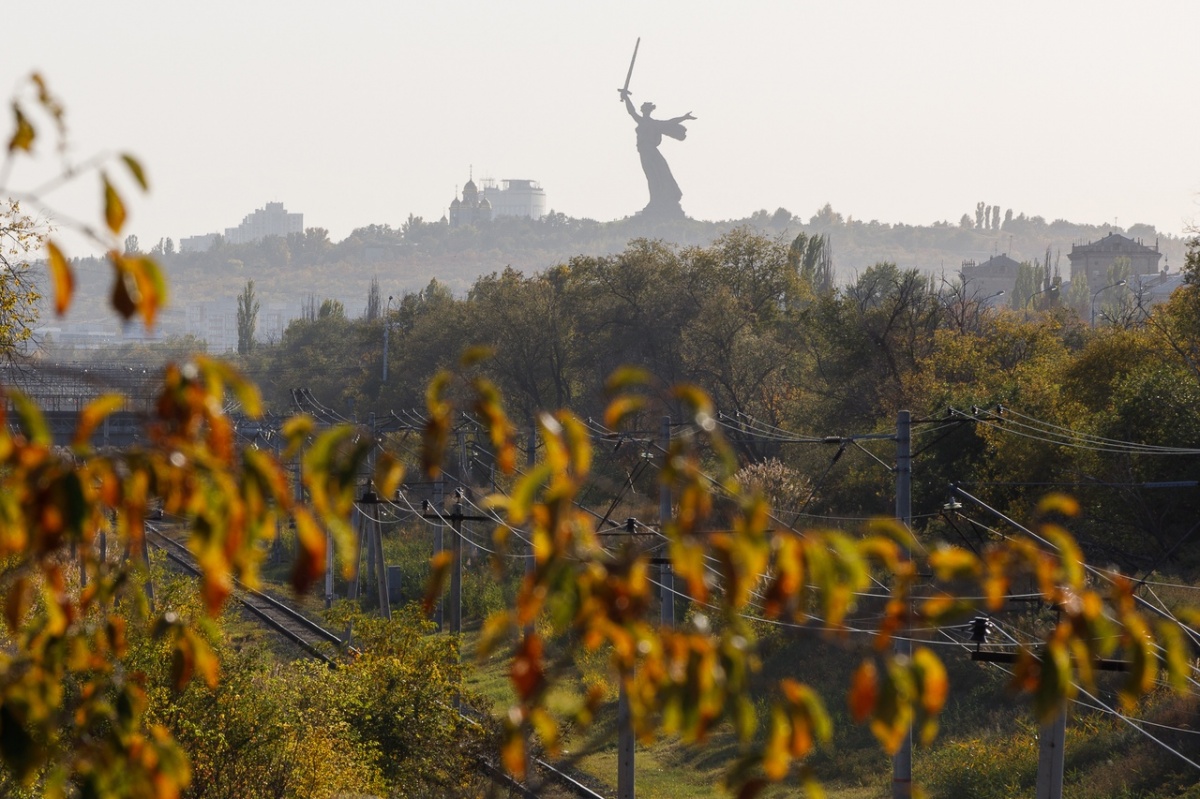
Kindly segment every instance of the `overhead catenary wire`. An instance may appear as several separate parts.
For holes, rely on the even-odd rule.
[[[950,409],[955,413],[974,420],[978,425],[1010,435],[1062,447],[1117,454],[1128,454],[1172,456],[1200,455],[1200,449],[1195,448],[1149,445],[1091,435],[1019,414],[1006,406],[1003,414],[981,409],[975,416],[955,409]],[[1008,418],[1014,414],[1025,421]]]
[[[1135,730],[1150,741],[1194,768],[1200,770],[1200,764],[1170,745],[1139,725],[1138,720],[1122,713],[1104,702],[1084,687],[1073,681],[1074,688],[1096,705],[1091,709],[1099,709],[1112,715]],[[991,664],[1011,675],[1011,671],[1005,668],[1000,664]],[[1157,725],[1180,732],[1188,732],[1178,728],[1171,728],[1164,725]],[[1003,634],[1011,636],[1003,628],[998,627]],[[1089,706],[1080,702],[1084,707]]]

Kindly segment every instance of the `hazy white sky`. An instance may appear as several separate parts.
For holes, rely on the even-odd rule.
[[[606,221],[636,212],[647,199],[630,121],[617,97],[636,37],[643,39],[631,86],[635,102],[654,100],[660,117],[694,112],[686,142],[665,141],[662,148],[683,190],[683,207],[693,218],[728,219],[782,206],[805,218],[826,202],[853,218],[918,224],[957,219],[981,201],[1033,215],[1084,222],[1150,223],[1175,234],[1200,220],[1199,2],[1165,2],[709,2],[687,1],[562,3],[558,0],[418,2],[72,2],[8,3],[0,39],[0,87],[11,92],[25,73],[38,68],[66,103],[80,157],[105,148],[128,149],[144,161],[153,193],[135,204],[129,230],[143,242],[221,230],[268,201],[279,201],[338,240],[360,225],[401,223],[409,214],[438,219],[468,176],[540,180],[553,210]]]

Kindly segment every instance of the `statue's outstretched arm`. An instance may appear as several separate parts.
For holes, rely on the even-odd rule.
[[[619,91],[624,102],[627,110],[630,116],[636,121],[640,121],[641,118],[636,111],[630,97],[630,93],[620,89]]]
[[[689,110],[685,115],[673,118],[669,121],[673,123],[680,123],[685,121],[694,120],[696,119]]]

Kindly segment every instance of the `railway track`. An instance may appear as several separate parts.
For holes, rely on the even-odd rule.
[[[331,644],[335,652],[344,648],[345,644],[341,637],[276,598],[234,580],[235,589],[232,598],[269,628],[301,648],[306,654],[323,662],[331,668],[337,668],[337,660],[330,652]],[[163,551],[170,562],[187,573],[199,577],[201,572],[195,557],[187,547],[148,523],[145,531],[147,544]],[[545,775],[545,781],[552,782],[572,795],[584,799],[606,799],[574,776],[541,758],[533,758],[533,765]],[[537,799],[538,795],[490,762],[481,762],[480,767],[490,778],[503,787],[516,792],[527,799]],[[470,723],[479,724],[478,720],[460,710],[459,714]]]
[[[298,646],[310,656],[319,660],[332,667],[336,667],[336,660],[330,653],[330,646],[340,649],[345,645],[341,637],[284,603],[265,593],[249,587],[234,579],[235,590],[233,599],[243,608],[254,615],[266,626]],[[179,568],[194,576],[199,576],[201,572],[195,558],[187,547],[154,527],[147,525],[146,532],[148,544],[165,552],[167,558]]]

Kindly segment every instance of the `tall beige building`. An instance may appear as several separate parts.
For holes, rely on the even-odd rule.
[[[1118,233],[1111,233],[1097,241],[1082,245],[1073,245],[1068,255],[1071,266],[1071,279],[1075,280],[1082,275],[1086,275],[1087,284],[1092,287],[1100,286],[1107,282],[1110,267],[1119,259],[1128,259],[1132,277],[1150,276],[1159,274],[1159,261],[1162,257],[1156,240],[1153,249]]]

